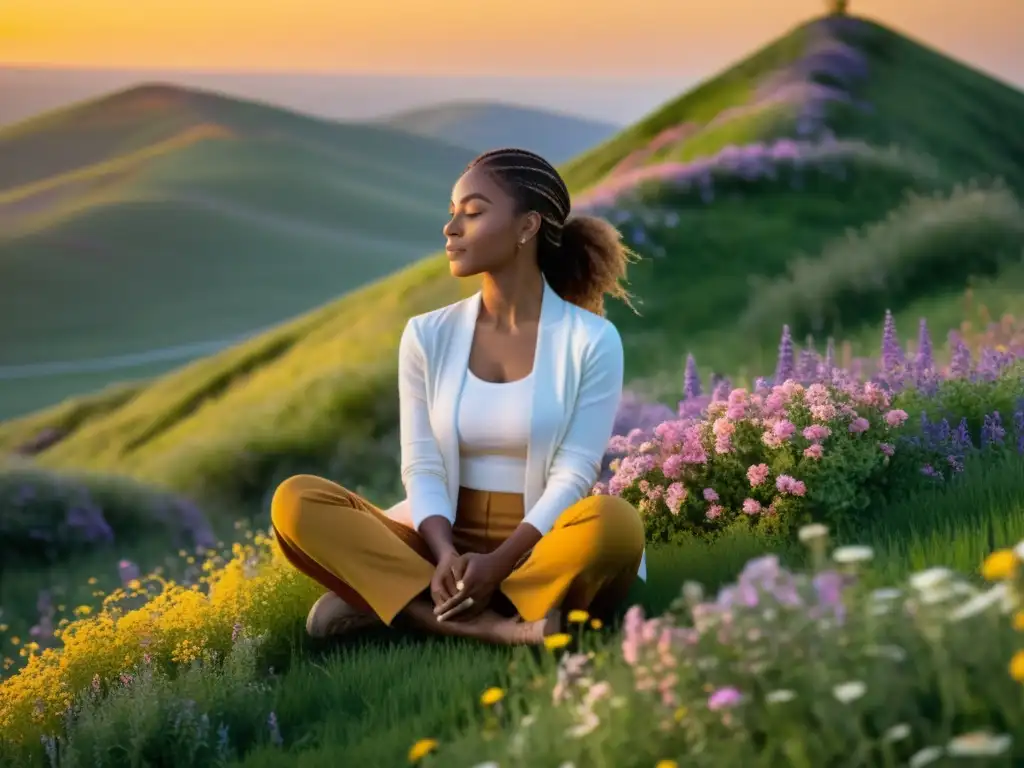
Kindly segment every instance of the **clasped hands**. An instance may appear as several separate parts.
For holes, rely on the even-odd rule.
[[[467,618],[485,609],[488,605],[494,592],[505,578],[509,575],[497,558],[489,554],[469,553],[461,555],[453,550],[440,558],[430,585],[431,595],[435,606],[434,611],[438,621],[446,621],[455,617]]]

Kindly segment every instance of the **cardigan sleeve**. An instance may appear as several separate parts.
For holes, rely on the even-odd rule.
[[[607,323],[584,359],[579,392],[565,437],[554,455],[544,492],[523,520],[543,534],[548,533],[562,512],[590,493],[599,474],[602,459],[612,432],[622,392],[624,359],[621,339],[613,324]]]
[[[441,452],[430,424],[426,392],[426,357],[414,322],[410,320],[403,333],[399,349],[399,375],[401,470],[402,480],[411,509],[412,521],[417,531],[427,517],[442,516],[454,523],[455,512],[447,490],[447,476]]]

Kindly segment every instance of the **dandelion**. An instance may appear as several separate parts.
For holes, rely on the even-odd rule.
[[[1009,673],[1012,679],[1018,682],[1024,682],[1024,651],[1018,651],[1012,656],[1009,666]]]
[[[844,704],[850,703],[864,696],[867,689],[866,685],[860,681],[851,681],[837,685],[833,689],[833,696],[839,701]]]
[[[602,629],[604,623],[600,619],[596,618],[592,618],[590,622],[590,627],[596,631]]]
[[[669,759],[663,759],[656,762],[655,768],[678,768],[678,764],[675,760]]]
[[[870,547],[864,546],[844,546],[836,549],[833,553],[833,559],[836,563],[845,564],[855,564],[870,561],[873,557],[873,551]]]
[[[1014,614],[1012,621],[1012,625],[1014,630],[1024,632],[1024,611],[1019,611]]]
[[[586,623],[589,618],[589,613],[584,610],[570,610],[567,616],[567,620],[569,623],[580,624]]]
[[[493,706],[503,700],[505,696],[504,690],[498,687],[491,687],[484,691],[480,699],[481,705],[488,707]]]
[[[410,748],[408,755],[408,759],[410,763],[416,763],[422,760],[423,758],[437,750],[439,743],[436,739],[425,738],[418,741]]]
[[[1013,739],[1007,734],[996,735],[985,731],[976,731],[953,738],[948,744],[946,750],[948,755],[955,757],[988,757],[995,756],[1005,753],[1010,747]]]
[[[1009,579],[1014,575],[1019,561],[1014,551],[1010,549],[1001,549],[990,554],[982,564],[981,573],[986,580],[997,581]]]
[[[544,646],[550,651],[562,649],[569,645],[572,639],[571,635],[564,633],[556,633],[548,636],[544,638]]]

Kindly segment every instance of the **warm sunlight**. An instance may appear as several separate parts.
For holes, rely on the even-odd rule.
[[[724,0],[710,5],[674,0],[636,0],[625,5],[618,0],[499,0],[482,4],[476,0],[391,0],[379,3],[298,0],[290,5],[274,0],[153,0],[131,4],[121,0],[12,0],[0,22],[0,63],[125,67],[356,71],[437,74],[638,74],[681,70],[707,57],[734,56],[824,8],[819,0],[773,0],[770,7],[760,0]],[[1024,5],[1017,0],[899,0],[865,0],[851,4],[852,12],[867,14],[1006,76],[1017,32],[1024,26]]]

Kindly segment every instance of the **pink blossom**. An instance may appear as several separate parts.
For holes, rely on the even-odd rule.
[[[788,475],[783,474],[778,477],[776,481],[776,486],[778,490],[784,494],[789,494],[797,496],[803,496],[806,491],[806,487],[804,483]]]
[[[811,405],[810,410],[813,419],[820,421],[829,421],[835,418],[837,414],[837,410],[835,406],[829,403],[817,405]]]
[[[829,403],[830,399],[830,393],[825,385],[818,383],[813,383],[807,389],[805,395],[805,401],[810,405],[824,405]]]
[[[891,427],[900,427],[908,418],[907,412],[901,409],[895,409],[887,412],[884,417],[887,424]]]
[[[817,424],[813,424],[804,429],[802,434],[805,439],[815,442],[823,440],[831,434],[830,428],[824,425]]]
[[[743,510],[746,514],[751,515],[758,514],[761,510],[761,505],[756,499],[746,498],[743,503]]]
[[[780,391],[773,391],[764,399],[764,410],[767,415],[774,415],[782,411],[785,406],[787,399],[784,393]]]
[[[804,457],[815,460],[819,459],[823,456],[824,450],[823,446],[819,443],[814,443],[805,449],[803,452]]]
[[[870,425],[868,420],[863,417],[856,417],[851,423],[848,430],[852,433],[858,434],[867,431]]]
[[[666,494],[665,499],[667,505],[672,514],[678,514],[683,502],[687,499],[688,491],[682,483],[676,482],[669,486]]]
[[[772,429],[767,431],[762,434],[762,441],[768,448],[777,448],[781,447],[783,441]]]
[[[680,477],[684,464],[684,457],[680,454],[673,454],[665,459],[662,465],[662,471],[666,478],[673,479]]]
[[[751,487],[755,487],[764,483],[770,473],[769,467],[765,463],[755,465],[751,465],[747,471],[747,477]]]
[[[708,508],[705,515],[708,520],[714,520],[721,516],[721,515],[724,510],[722,506],[718,504],[711,504]]]
[[[775,423],[772,429],[773,433],[782,440],[787,440],[797,431],[795,426],[790,420],[784,419]]]
[[[664,490],[661,486],[654,485],[649,487],[649,489],[646,493],[646,497],[652,501],[657,501],[663,496]]]
[[[879,443],[879,448],[883,454],[890,457],[894,455],[895,450],[893,445],[888,443]]]
[[[710,502],[714,502],[719,500],[719,496],[716,491],[712,488],[708,487],[703,490],[703,496],[705,500]]]
[[[708,702],[709,709],[716,711],[733,707],[739,704],[742,700],[742,695],[735,687],[724,687],[713,692],[710,696]]]

